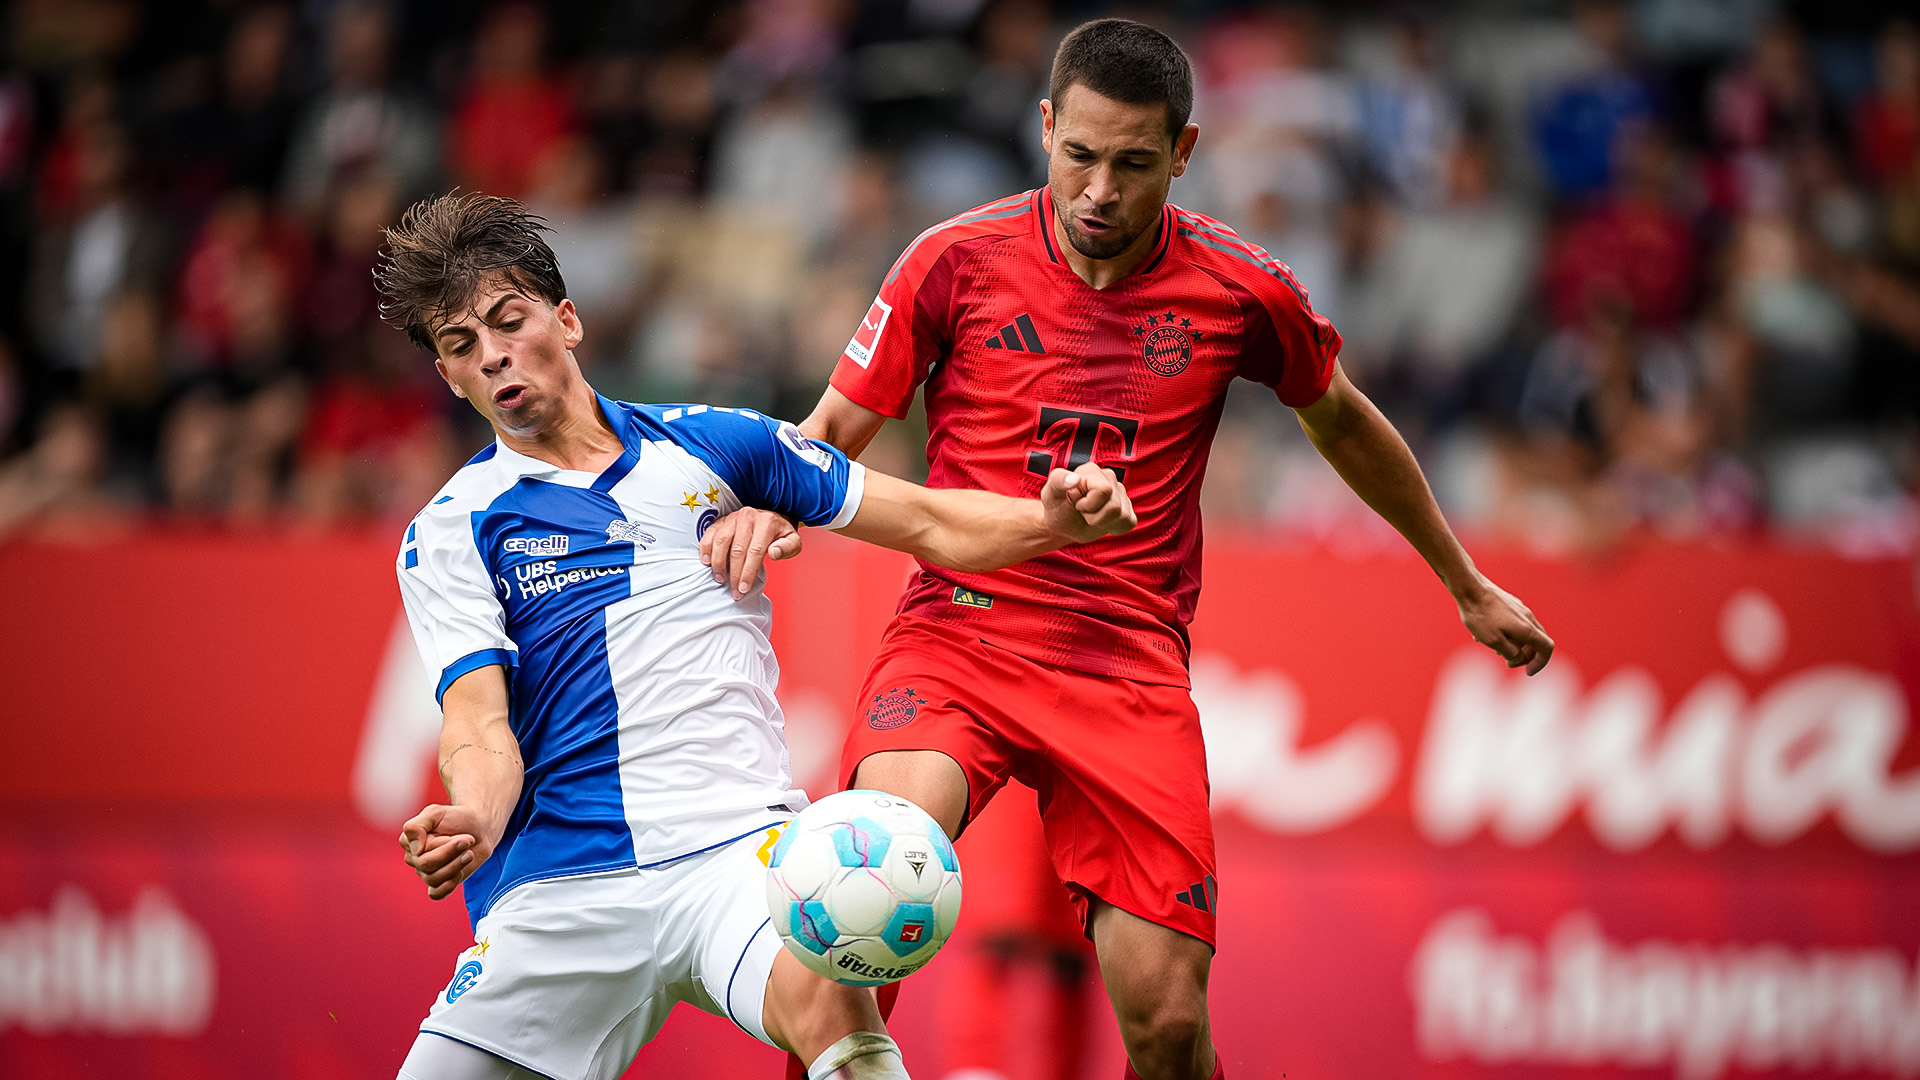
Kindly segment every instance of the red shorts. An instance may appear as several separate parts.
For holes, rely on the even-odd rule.
[[[970,821],[1011,776],[1037,791],[1043,828],[1054,869],[1071,893],[1085,929],[1092,897],[1214,945],[1217,892],[1205,754],[1198,714],[1187,688],[1090,675],[1030,660],[965,633],[918,618],[900,617],[889,628],[860,693],[861,710],[844,747],[839,779],[844,789],[863,758],[886,750],[937,750],[958,761],[968,781]]]

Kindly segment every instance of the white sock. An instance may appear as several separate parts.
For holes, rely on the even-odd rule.
[[[808,1068],[808,1080],[910,1080],[896,1043],[888,1035],[872,1032],[855,1032],[836,1042],[820,1055]]]

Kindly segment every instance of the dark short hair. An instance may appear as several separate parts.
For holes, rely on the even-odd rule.
[[[1167,107],[1169,135],[1177,136],[1191,117],[1194,89],[1192,65],[1183,50],[1165,34],[1142,23],[1122,18],[1108,18],[1086,22],[1069,33],[1059,46],[1053,62],[1049,91],[1055,110],[1059,110],[1069,87],[1078,84],[1103,96],[1128,104],[1163,104]]]
[[[487,275],[501,272],[516,291],[558,305],[567,295],[556,257],[541,234],[550,231],[543,221],[514,199],[470,193],[423,198],[404,212],[398,225],[385,230],[386,243],[373,271],[380,295],[380,318],[406,331],[412,342],[433,351],[432,324],[469,306]]]

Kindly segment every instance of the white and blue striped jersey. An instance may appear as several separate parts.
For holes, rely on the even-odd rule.
[[[793,784],[775,689],[779,671],[770,642],[771,607],[759,588],[737,601],[699,560],[698,537],[719,517],[744,505],[778,511],[815,526],[842,528],[859,509],[865,473],[835,448],[806,441],[794,426],[741,409],[626,404],[599,398],[599,408],[625,444],[621,458],[601,474],[566,470],[514,452],[497,441],[467,463],[408,527],[396,567],[407,614],[438,696],[462,674],[493,663],[508,669],[511,727],[519,743],[526,774],[520,800],[493,855],[465,883],[469,914],[476,922],[505,891],[525,882],[665,862],[752,832],[807,802]]]

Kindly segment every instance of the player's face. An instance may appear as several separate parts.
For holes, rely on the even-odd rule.
[[[1167,130],[1167,108],[1162,104],[1128,105],[1076,84],[1069,86],[1060,102],[1042,101],[1043,145],[1049,155],[1049,181],[1056,215],[1072,247],[1084,257],[1097,260],[1115,259],[1146,239],[1164,205],[1172,179],[1184,173],[1199,129],[1190,123],[1175,138]]]
[[[457,396],[466,399],[499,430],[523,437],[532,436],[555,424],[582,377],[570,351],[583,339],[582,327],[570,299],[556,306],[521,294],[503,276],[495,275],[484,281],[466,312],[434,328],[438,370]]]

